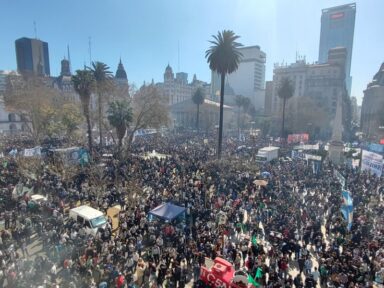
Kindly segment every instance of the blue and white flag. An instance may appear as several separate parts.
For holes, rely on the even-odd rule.
[[[342,193],[343,202],[341,206],[341,214],[342,212],[344,219],[348,222],[347,227],[350,232],[353,220],[353,200],[349,191],[343,190]]]

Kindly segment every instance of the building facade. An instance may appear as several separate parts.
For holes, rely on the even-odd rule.
[[[361,115],[361,128],[363,133],[366,138],[375,141],[384,138],[384,64],[383,62],[379,70],[375,75],[372,80],[367,86],[367,88],[364,92],[364,96],[362,104]]]
[[[265,89],[264,114],[268,116],[272,114],[272,108],[273,90],[273,81],[266,81]]]
[[[266,53],[261,50],[259,46],[255,46],[243,47],[239,49],[242,55],[238,68],[236,71],[226,76],[226,85],[230,87],[233,91],[233,93],[225,91],[225,94],[229,96],[225,98],[225,103],[229,105],[235,105],[235,99],[234,95],[241,95],[249,98],[257,110],[264,108],[265,86],[265,73]],[[219,75],[213,72],[211,82],[212,87],[211,92],[212,95],[217,95],[220,91],[221,80]]]
[[[15,41],[17,68],[18,72],[23,73],[33,73],[40,76],[50,76],[50,69],[49,54],[48,43],[37,39],[32,39],[24,37]]]
[[[286,114],[287,121],[292,120],[296,125],[293,126],[300,126],[303,131],[291,131],[294,132],[311,132],[320,138],[329,139],[332,131],[331,128],[332,122],[335,116],[338,98],[342,100],[342,106],[344,125],[348,126],[350,114],[350,103],[345,84],[345,74],[346,48],[334,48],[329,51],[328,59],[326,63],[320,64],[307,64],[305,60],[298,60],[292,64],[283,66],[275,65],[273,78],[271,114],[278,118],[282,115],[283,102],[278,95],[278,90],[282,79],[288,78],[294,86],[294,94],[292,98],[287,101]],[[309,120],[299,118],[306,115]],[[318,118],[312,117],[312,114],[317,114]],[[303,123],[303,121],[308,121],[308,123]],[[347,133],[347,129],[343,132]]]
[[[164,82],[155,84],[157,89],[158,89],[162,96],[168,99],[168,104],[171,105],[191,99],[193,94],[199,87],[203,89],[206,97],[207,99],[209,94],[210,85],[197,79],[195,74],[191,83],[188,83],[188,73],[182,72],[176,73],[176,78],[172,69],[168,64],[165,70],[164,77]]]
[[[318,59],[319,63],[326,63],[328,59],[328,51],[333,48],[338,47],[345,47],[347,51],[347,59],[345,64],[346,80],[346,86],[348,91],[348,95],[351,95],[352,78],[350,74],[351,69],[352,55],[356,8],[356,4],[354,3],[349,4],[325,9],[322,10],[320,39],[319,52],[319,57]]]

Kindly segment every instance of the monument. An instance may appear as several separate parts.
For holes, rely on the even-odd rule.
[[[337,103],[336,112],[333,125],[332,137],[330,143],[328,151],[328,155],[329,159],[333,164],[338,165],[342,165],[344,162],[343,155],[344,149],[344,145],[342,139],[342,132],[343,128],[342,123],[342,107],[341,98],[339,95]]]

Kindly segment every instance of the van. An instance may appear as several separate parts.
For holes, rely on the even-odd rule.
[[[72,219],[81,224],[85,227],[86,231],[87,234],[96,236],[95,235],[97,234],[99,228],[105,228],[105,227],[107,223],[107,219],[105,215],[100,211],[89,206],[85,205],[70,209],[68,218]]]

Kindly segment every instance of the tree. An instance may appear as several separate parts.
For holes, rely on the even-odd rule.
[[[213,45],[206,51],[207,61],[211,70],[220,74],[221,78],[220,103],[219,135],[218,140],[218,159],[221,159],[222,147],[223,125],[224,101],[224,97],[225,75],[233,72],[237,70],[242,55],[238,48],[243,45],[235,41],[239,38],[233,31],[229,30],[223,30],[222,32],[218,32],[217,36],[213,35],[214,40],[209,42]]]
[[[74,133],[78,128],[78,127],[81,123],[82,119],[82,114],[81,116],[80,110],[78,106],[71,102],[67,102],[62,105],[61,113],[62,111],[61,120],[62,124],[64,128],[64,130],[69,139],[73,139]]]
[[[4,98],[5,105],[8,110],[18,114],[23,122],[26,129],[30,134],[36,144],[39,144],[43,137],[49,131],[48,126],[51,125],[56,113],[55,100],[59,98],[58,91],[50,87],[49,83],[44,82],[46,79],[30,74],[25,74],[22,76],[8,78]]]
[[[196,124],[196,128],[199,132],[199,112],[200,104],[201,106],[204,102],[205,95],[204,94],[204,90],[200,87],[198,88],[197,88],[192,97],[193,102],[196,106],[197,104],[197,111]]]
[[[147,86],[143,85],[140,89],[133,94],[132,104],[133,114],[132,128],[129,130],[127,144],[127,149],[129,149],[133,141],[135,132],[141,129],[152,128],[159,128],[165,126],[169,123],[169,114],[167,102],[159,93],[155,86],[152,84]]]
[[[281,80],[281,81],[280,85],[278,89],[278,97],[283,100],[282,128],[281,133],[281,138],[285,140],[285,113],[286,103],[292,96],[293,98],[294,91],[294,87],[290,80],[286,77]]]
[[[116,132],[118,140],[118,150],[119,156],[121,152],[122,140],[124,137],[128,128],[132,121],[132,109],[129,103],[125,100],[115,100],[109,104],[109,107],[107,112],[108,116],[107,117],[110,124],[112,126],[116,129]]]
[[[83,113],[86,119],[87,127],[89,153],[92,155],[92,129],[90,119],[90,109],[89,105],[90,105],[91,94],[95,87],[95,79],[92,72],[88,70],[84,69],[85,70],[77,70],[75,75],[72,76],[72,81],[75,90],[79,95],[83,109]]]
[[[98,103],[98,118],[99,136],[100,138],[99,143],[101,149],[102,143],[103,137],[102,130],[103,108],[103,102],[105,94],[111,86],[112,73],[109,66],[101,62],[97,61],[92,63],[92,67],[89,69],[92,71],[94,78],[96,82],[96,86]]]

